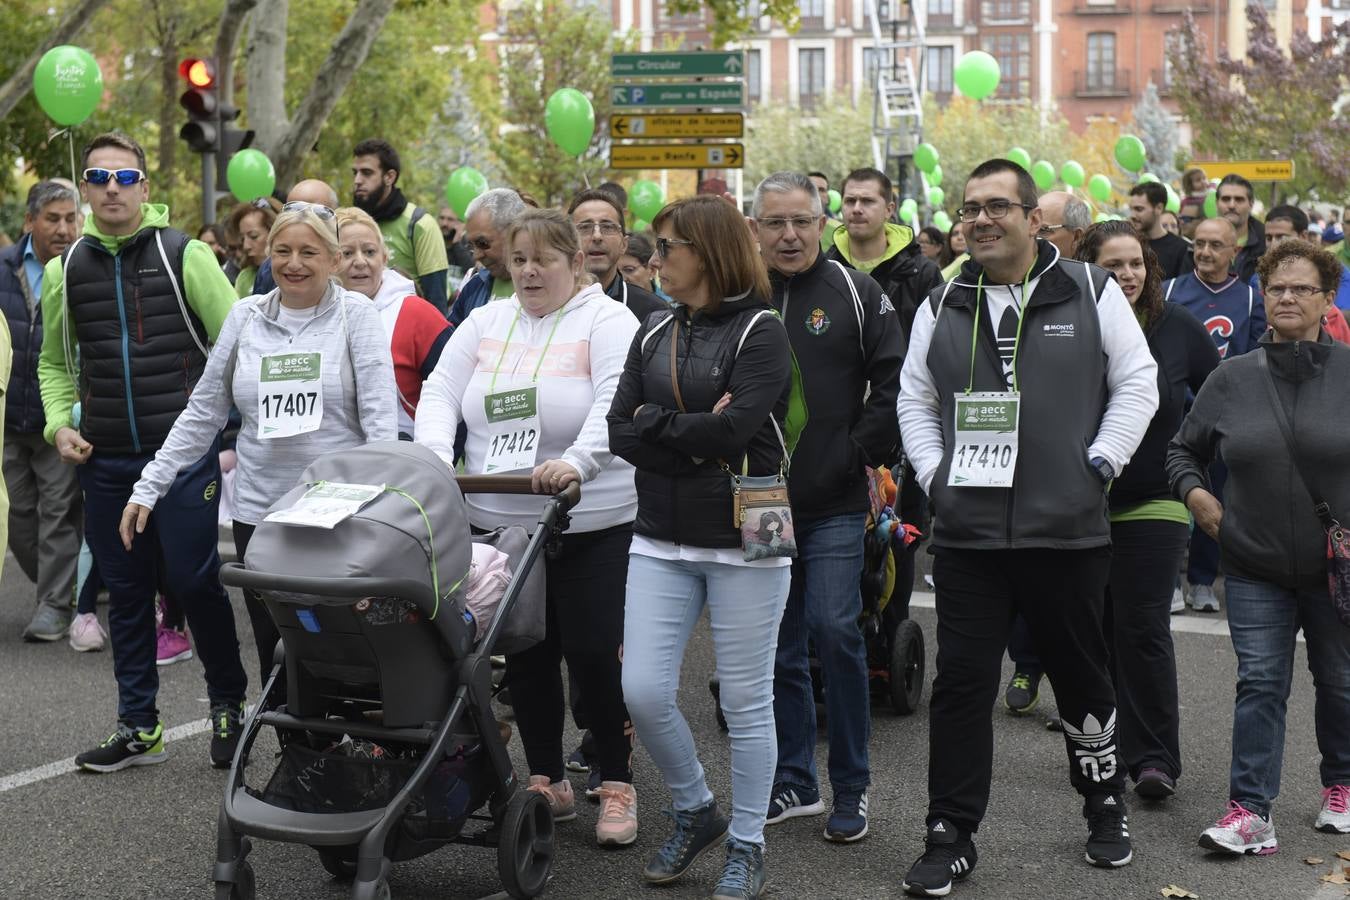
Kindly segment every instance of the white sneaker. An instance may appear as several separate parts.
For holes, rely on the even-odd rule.
[[[1219,602],[1212,585],[1191,585],[1190,604],[1192,609],[1198,612],[1220,612]]]
[[[69,645],[78,652],[95,652],[104,650],[107,637],[95,613],[85,613],[76,616],[69,627]]]
[[[1180,586],[1176,586],[1173,591],[1170,609],[1170,614],[1176,614],[1184,612],[1186,606],[1184,594]]]
[[[1350,785],[1335,785],[1322,790],[1323,803],[1315,824],[1316,830],[1328,833],[1350,833]]]
[[[1268,855],[1277,852],[1278,846],[1272,820],[1253,813],[1234,801],[1230,801],[1225,815],[1219,819],[1215,826],[1205,830],[1199,838],[1199,845],[1208,850],[1235,855],[1249,854]]]

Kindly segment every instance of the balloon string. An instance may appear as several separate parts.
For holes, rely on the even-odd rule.
[[[587,189],[590,190],[592,186],[583,164],[578,157],[578,166],[582,177]]]
[[[67,128],[66,133],[68,141],[71,171],[71,177],[72,183],[78,184],[78,180],[76,176],[75,167],[75,157],[73,143],[73,134],[72,129]]]

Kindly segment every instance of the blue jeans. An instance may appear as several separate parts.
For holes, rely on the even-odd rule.
[[[109,592],[108,625],[119,697],[119,720],[136,727],[152,729],[159,717],[155,702],[159,683],[156,656],[155,599],[161,558],[165,571],[164,583],[172,587],[182,606],[205,671],[208,698],[211,703],[242,703],[247,686],[229,597],[219,582],[217,511],[221,478],[217,443],[199,460],[183,470],[153,510],[144,533],[135,536],[130,553],[124,549],[118,531],[122,513],[140,473],[152,456],[95,454],[77,470],[85,496],[85,537],[98,571]]]
[[[812,642],[821,666],[827,721],[829,779],[835,792],[861,790],[869,785],[868,741],[870,734],[870,699],[866,647],[858,622],[862,607],[860,583],[866,514],[857,513],[795,524],[799,557],[793,562],[791,588],[779,632],[774,681],[774,709],[779,753],[775,781],[805,788],[817,787],[815,758],[816,710],[809,664],[808,636]]]
[[[1230,799],[1265,817],[1279,792],[1288,698],[1291,686],[1296,632],[1302,627],[1315,691],[1315,731],[1321,757],[1320,774],[1323,787],[1350,783],[1350,629],[1340,623],[1325,587],[1294,590],[1229,574],[1226,581],[1227,615],[1238,664],[1238,678],[1233,727]]]
[[[720,701],[728,725],[731,749],[732,815],[730,834],[737,839],[762,846],[765,814],[771,793],[777,751],[773,719],[773,666],[775,642],[790,579],[788,567],[768,568],[664,560],[633,553],[629,562],[624,627],[623,694],[639,738],[661,771],[677,811],[693,811],[713,801],[688,725],[675,703],[685,648],[704,607],[708,606],[720,685]]]

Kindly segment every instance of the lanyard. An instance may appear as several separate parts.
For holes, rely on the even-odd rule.
[[[537,378],[547,351],[553,339],[561,319],[566,312],[566,308],[560,308],[556,314],[553,325],[546,342],[540,352],[540,356],[531,378],[532,383],[537,383]],[[513,318],[503,347],[495,367],[489,389],[489,393],[495,392],[496,380],[510,344],[519,316]]]
[[[1022,328],[1026,318],[1025,311],[1028,304],[1028,289],[1031,273],[1035,265],[1035,260],[1024,275],[1023,285],[1022,307],[1019,311],[1018,325],[1015,337],[1012,362],[1013,392],[1019,391],[1017,372],[1017,356]],[[983,287],[984,274],[981,270],[977,283],[976,309],[972,330],[972,343],[969,381],[965,393],[970,394],[973,389],[977,340]]]

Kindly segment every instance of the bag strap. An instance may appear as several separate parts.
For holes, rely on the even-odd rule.
[[[414,205],[414,208],[410,218],[407,235],[413,259],[413,264],[412,268],[416,271],[416,252],[415,229],[418,222],[427,212],[419,206]]]
[[[673,330],[671,338],[670,361],[670,375],[675,402],[680,412],[685,413],[687,410],[682,399],[682,395],[679,384],[677,365],[677,348],[679,337],[679,322],[677,317],[673,319]]]
[[[1329,531],[1339,526],[1330,509],[1329,505],[1309,479],[1303,467],[1300,463],[1300,458],[1288,418],[1279,399],[1273,374],[1270,370],[1265,347],[1257,349],[1258,357],[1258,365],[1264,377],[1263,381],[1275,415],[1275,419],[1291,456],[1295,470],[1312,499],[1314,504],[1314,511],[1323,527]]]

